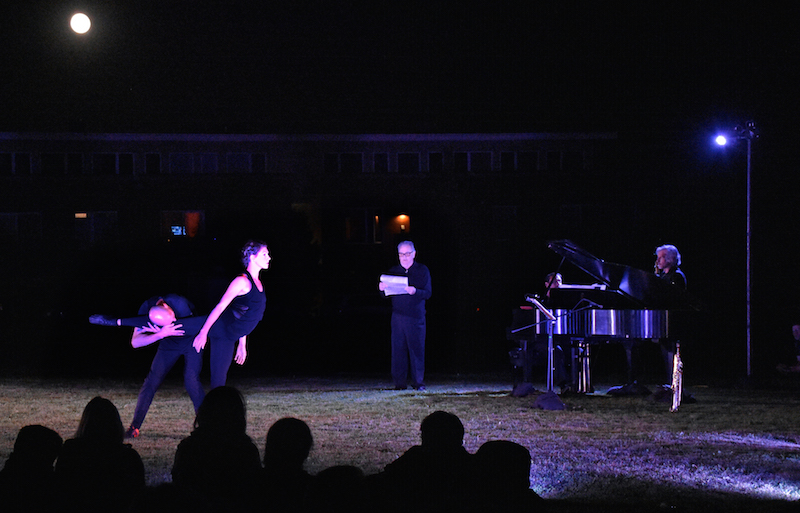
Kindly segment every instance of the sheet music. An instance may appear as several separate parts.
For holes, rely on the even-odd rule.
[[[534,297],[530,296],[525,298],[527,301],[533,303],[549,320],[554,321],[556,318],[552,312],[552,311],[548,309],[537,299]]]
[[[407,294],[406,289],[408,286],[408,277],[404,276],[386,275],[385,274],[380,276],[380,281],[387,284],[387,287],[383,290],[385,296]]]
[[[591,285],[571,284],[562,284],[557,288],[568,289],[593,290],[606,290],[607,286],[604,284],[600,284],[596,283]]]

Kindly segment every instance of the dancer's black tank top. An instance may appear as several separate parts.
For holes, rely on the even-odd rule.
[[[226,336],[232,339],[237,339],[243,336],[250,334],[263,317],[266,305],[266,296],[264,291],[259,291],[254,281],[248,272],[243,273],[251,283],[251,288],[249,292],[243,295],[235,297],[220,319],[225,327]]]

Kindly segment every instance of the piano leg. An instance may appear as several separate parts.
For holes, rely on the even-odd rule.
[[[526,339],[522,339],[522,354],[524,355],[523,374],[523,382],[528,383],[532,382],[532,355],[528,351],[528,347],[529,341]]]
[[[583,339],[577,338],[570,338],[570,382],[569,389],[574,392],[578,390],[579,376],[579,363],[578,354],[579,356],[578,344]]]
[[[590,345],[585,340],[579,341],[578,350],[579,378],[577,393],[593,393],[594,391],[591,380],[590,357]]]
[[[626,355],[627,373],[627,383],[630,384],[634,383],[635,379],[634,378],[633,353],[633,342],[627,341],[623,343]]]
[[[583,338],[571,338],[571,364],[572,390],[578,393],[594,393],[591,377],[590,344]]]

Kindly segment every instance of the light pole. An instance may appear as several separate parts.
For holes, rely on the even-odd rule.
[[[735,140],[745,140],[747,144],[746,179],[746,325],[747,377],[751,377],[751,279],[752,275],[751,270],[751,159],[752,141],[759,137],[755,122],[749,120],[744,127],[740,126],[736,126],[730,134],[730,139]],[[715,139],[716,143],[721,146],[727,145],[729,141],[727,135],[718,135]]]

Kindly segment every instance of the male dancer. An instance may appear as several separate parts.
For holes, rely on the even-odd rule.
[[[184,384],[197,412],[205,396],[199,377],[202,366],[202,353],[193,349],[192,342],[206,320],[206,316],[194,317],[192,311],[193,305],[185,298],[176,294],[169,294],[165,296],[154,296],[143,303],[138,312],[141,317],[114,319],[101,315],[91,315],[89,323],[110,326],[134,326],[131,342],[132,347],[139,348],[160,342],[149,372],[140,390],[132,422],[125,435],[126,439],[139,437],[141,426],[156,392],[169,372],[182,355],[185,361],[184,374]]]

